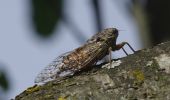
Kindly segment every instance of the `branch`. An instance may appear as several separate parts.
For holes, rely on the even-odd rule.
[[[136,53],[120,59],[115,62],[115,60],[110,68],[109,64],[99,65],[88,71],[80,73],[80,74],[63,80],[59,82],[53,81],[47,83],[41,86],[37,85],[30,87],[20,94],[14,99],[19,100],[56,100],[108,100],[131,99],[150,99],[165,100],[170,99],[170,42],[166,42],[149,49],[145,49],[137,51]]]

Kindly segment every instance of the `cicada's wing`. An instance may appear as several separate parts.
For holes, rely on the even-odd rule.
[[[62,71],[61,73],[61,67],[64,66],[65,66],[63,62],[63,58],[70,54],[72,52],[69,52],[65,53],[61,55],[55,59],[53,59],[55,60],[51,63],[40,72],[37,77],[36,77],[34,82],[37,83],[46,83],[46,82],[54,80],[58,78],[58,77],[62,77],[70,75],[73,75],[74,73],[74,72],[70,70]]]

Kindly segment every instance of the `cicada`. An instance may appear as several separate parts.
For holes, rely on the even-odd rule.
[[[116,42],[118,35],[118,30],[115,28],[108,28],[106,29],[105,29],[101,32],[97,33],[91,38],[87,40],[85,44],[78,48],[77,48],[74,50],[63,54],[57,58],[50,64],[41,71],[38,75],[35,80],[35,83],[44,83],[53,80],[57,80],[60,78],[74,75],[76,73],[93,66],[94,65],[100,60],[106,56],[107,54],[111,55],[111,52],[112,51],[118,50],[122,48],[125,53],[127,54],[127,53],[123,48],[123,47],[126,43],[134,52],[134,50],[127,42],[123,42],[119,44],[116,44]],[[110,55],[110,60],[111,58],[111,56]]]

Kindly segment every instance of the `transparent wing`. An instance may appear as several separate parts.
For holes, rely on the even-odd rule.
[[[33,82],[38,83],[45,83],[49,81],[57,79],[57,77],[62,77],[70,75],[73,75],[74,73],[74,72],[70,70],[62,71],[61,73],[61,67],[64,66],[65,66],[63,62],[63,58],[70,54],[72,51],[68,52],[67,52],[61,55],[55,59],[54,59],[52,63],[51,63],[40,72],[35,79],[35,81]]]

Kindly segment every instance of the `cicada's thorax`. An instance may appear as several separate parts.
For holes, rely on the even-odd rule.
[[[118,36],[118,30],[115,28],[107,28],[109,29],[104,29],[103,31],[96,34],[90,39],[86,42],[88,43],[95,42],[100,42],[104,43],[109,47],[115,48],[116,44],[116,40]]]

